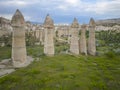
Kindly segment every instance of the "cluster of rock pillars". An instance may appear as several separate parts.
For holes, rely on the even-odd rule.
[[[17,9],[15,13],[12,18],[11,23],[13,28],[12,41],[12,56],[11,56],[14,68],[15,67],[20,67],[26,62],[27,62],[26,46],[25,39],[25,22],[24,17],[18,9]],[[71,25],[71,34],[72,34],[71,38],[70,47],[70,51],[71,53],[76,55],[83,54],[88,55],[86,54],[95,55],[96,53],[95,36],[95,22],[91,17],[89,24],[89,32],[88,45],[85,43],[87,43],[86,38],[86,26],[84,23],[81,27],[81,32],[80,39],[78,35],[79,24],[76,18],[75,18],[72,24]],[[54,30],[54,23],[50,16],[48,15],[47,15],[43,25],[44,27],[45,36],[44,34],[45,38],[44,39],[44,54],[48,55],[49,56],[54,56],[55,51],[54,48],[54,40],[53,38],[54,34],[53,36]]]

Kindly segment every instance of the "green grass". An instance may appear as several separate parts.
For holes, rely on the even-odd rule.
[[[39,57],[43,55],[43,46],[28,46],[27,49],[27,55],[32,56],[34,58]]]
[[[0,78],[0,90],[119,90],[120,86],[120,77],[119,79],[120,73],[120,56],[115,54],[111,52],[106,53],[105,55],[99,56],[81,56],[83,55],[78,56],[59,54],[57,54],[53,57],[48,57],[43,54],[43,47],[39,46],[37,46],[29,47],[31,46],[27,47],[27,54],[33,56],[35,59],[35,61],[29,65],[30,66],[24,68],[18,69],[14,72],[4,77]],[[7,58],[10,58],[11,54],[11,48],[9,47],[4,47],[0,48],[0,60]],[[58,46],[60,47],[56,47],[56,51],[61,51],[59,50],[66,48],[63,46]]]
[[[11,47],[0,47],[0,60],[11,58]]]
[[[56,46],[55,49],[55,54],[60,54],[64,53],[64,55],[66,51],[69,50],[69,46],[67,45],[58,45],[60,46]]]
[[[42,55],[43,55],[43,46],[28,46],[27,49],[27,55],[34,57],[34,58],[39,57]],[[0,47],[0,60],[11,58],[12,47],[11,49],[11,47]]]
[[[53,57],[41,56],[39,60],[36,61],[36,60],[31,64],[28,67],[19,69],[16,71],[2,78],[0,78],[0,90],[119,90],[120,86],[120,77],[119,79],[120,71],[120,56],[117,56],[110,58],[106,56],[95,57],[91,56],[82,56],[62,55],[56,55]]]

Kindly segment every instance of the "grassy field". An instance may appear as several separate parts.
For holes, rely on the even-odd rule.
[[[11,49],[13,48],[9,47],[0,47],[0,60],[11,58]]]
[[[56,55],[53,57],[48,57],[42,54],[43,49],[39,47],[28,47],[27,49],[28,55],[32,55],[36,60],[27,67],[19,69],[12,73],[4,77],[0,78],[0,90],[119,90],[120,88],[120,56],[118,55],[111,54],[107,54],[103,56],[85,56],[79,55],[81,56],[65,55],[61,55],[63,54]],[[37,60],[36,58],[40,57]],[[1,53],[2,53],[1,49],[0,52]],[[8,55],[9,57],[9,54],[5,54]]]

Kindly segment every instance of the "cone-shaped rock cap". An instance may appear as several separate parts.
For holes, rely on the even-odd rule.
[[[25,21],[23,16],[21,12],[17,9],[15,13],[12,18],[11,22],[12,26],[24,26],[25,25]]]
[[[72,28],[79,28],[79,24],[77,19],[75,18],[74,17],[73,23],[71,25]]]
[[[89,24],[89,26],[96,26],[96,24],[93,18],[91,18]]]
[[[54,23],[52,19],[49,15],[48,13],[44,22],[44,27],[49,28],[54,28]]]

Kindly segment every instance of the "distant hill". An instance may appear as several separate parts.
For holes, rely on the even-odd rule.
[[[114,19],[110,19],[100,20],[96,21],[97,26],[98,25],[109,26],[120,25],[120,18],[116,18]]]

